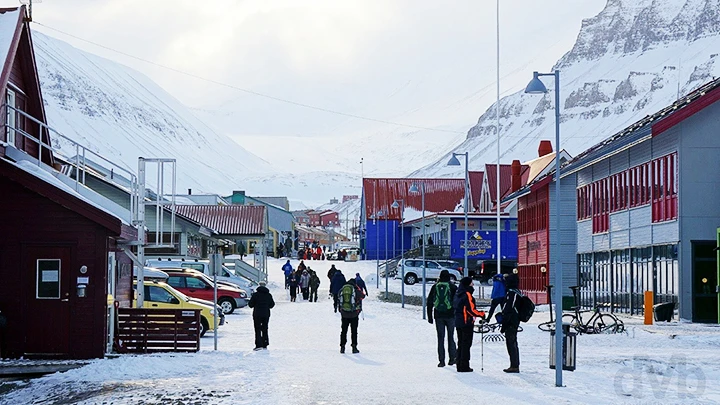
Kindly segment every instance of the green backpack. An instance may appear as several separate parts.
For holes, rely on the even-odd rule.
[[[435,284],[435,298],[433,304],[434,308],[438,309],[440,311],[448,311],[452,309],[452,305],[450,297],[450,287],[449,283],[445,282],[439,282]]]
[[[345,284],[339,292],[339,302],[341,311],[348,312],[356,312],[356,301],[355,288],[350,284]]]

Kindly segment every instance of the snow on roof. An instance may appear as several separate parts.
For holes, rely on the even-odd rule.
[[[87,188],[92,194],[81,193],[75,190],[58,177],[65,175],[55,172],[50,172],[29,161],[24,161],[14,162],[7,160],[5,161],[36,177],[71,195],[92,206],[118,219],[125,225],[129,225],[128,221],[122,216],[108,208],[100,202],[103,197]],[[93,194],[99,198],[90,197]],[[85,188],[82,184],[81,186]]]
[[[0,11],[0,57],[3,61],[7,60],[7,56],[10,50],[17,27],[18,21],[20,17],[20,8],[17,8],[13,10],[4,9],[7,11]]]

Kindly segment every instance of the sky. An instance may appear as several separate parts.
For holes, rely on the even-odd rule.
[[[33,28],[70,43],[82,49],[119,62],[143,72],[219,130],[265,158],[272,157],[273,137],[302,137],[311,143],[318,136],[325,142],[341,135],[358,138],[370,133],[380,136],[406,136],[419,126],[442,130],[423,133],[418,142],[433,141],[431,148],[446,144],[448,148],[457,144],[495,98],[496,56],[496,1],[450,0],[441,2],[425,0],[312,1],[280,0],[219,0],[211,3],[185,0],[47,0],[34,5]],[[583,19],[592,17],[604,7],[606,0],[503,0],[500,8],[501,90],[504,95],[524,87],[534,70],[551,70],[553,63],[572,47]],[[407,125],[386,124],[315,110],[239,91],[238,88],[339,112]],[[178,71],[168,70],[71,37],[74,36]],[[324,157],[310,156],[299,164],[305,166]],[[18,2],[0,0],[0,6],[16,6]],[[212,79],[215,84],[190,75]]]

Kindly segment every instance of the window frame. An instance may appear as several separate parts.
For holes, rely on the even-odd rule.
[[[62,294],[61,290],[62,286],[62,259],[56,258],[45,258],[41,259],[36,259],[36,278],[35,287],[36,299],[47,300],[54,300],[61,299]],[[57,281],[52,283],[57,283],[57,296],[40,296],[41,271],[49,271],[47,270],[40,270],[40,262],[52,262],[50,261],[57,262]],[[50,283],[52,282],[45,282]]]

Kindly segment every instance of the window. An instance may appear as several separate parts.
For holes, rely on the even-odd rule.
[[[196,263],[183,263],[181,266],[184,268],[188,268],[196,270],[203,272],[204,271],[204,267],[202,263],[194,264]]]
[[[146,296],[145,298],[147,301],[165,303],[171,303],[175,297],[163,288],[155,286],[146,286]]]
[[[207,286],[203,280],[196,278],[190,277],[186,277],[186,282],[187,288],[194,289],[203,289]]]
[[[17,113],[11,107],[16,107],[16,94],[13,90],[7,89],[6,100],[6,123],[7,127],[6,138],[6,142],[10,144],[15,145],[15,135],[16,121]]]
[[[36,282],[36,298],[41,299],[60,299],[60,282],[61,260],[57,259],[38,259],[36,266],[37,273]]]
[[[661,157],[652,161],[653,186],[652,203],[652,222],[661,222],[676,219],[678,210],[677,191],[677,152],[673,154]]]
[[[167,280],[167,284],[173,287],[178,288],[185,288],[185,277],[177,276],[170,276]]]
[[[436,262],[428,261],[426,265],[427,268],[434,269],[438,269],[439,267],[439,266]]]

